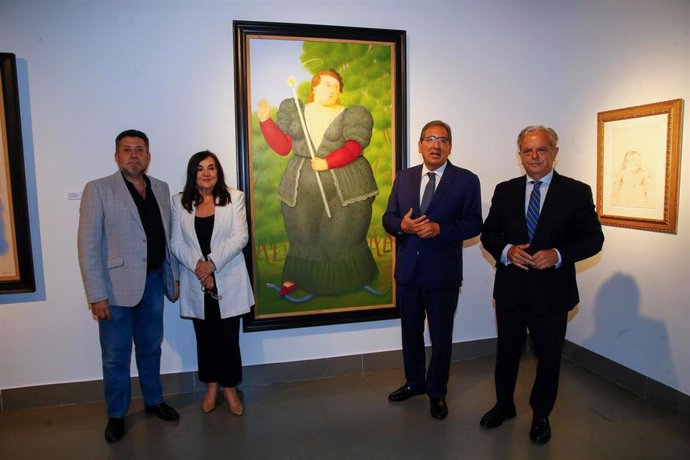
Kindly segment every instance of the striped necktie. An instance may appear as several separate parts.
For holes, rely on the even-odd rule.
[[[529,241],[532,241],[539,217],[540,211],[540,202],[541,198],[540,187],[543,183],[540,181],[529,181],[533,185],[533,189],[531,193],[527,210],[526,217]]]

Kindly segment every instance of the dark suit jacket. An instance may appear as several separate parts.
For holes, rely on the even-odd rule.
[[[604,238],[593,202],[591,189],[588,185],[554,172],[553,178],[549,187],[531,245],[528,252],[533,253],[542,249],[558,249],[562,258],[562,265],[558,268],[525,271],[511,264],[507,266],[500,262],[501,253],[507,244],[523,244],[528,242],[525,208],[526,177],[522,176],[497,185],[489,213],[483,225],[481,241],[484,247],[496,261],[496,274],[493,294],[498,308],[514,308],[521,299],[527,297],[532,313],[542,315],[552,313],[560,313],[572,309],[580,301],[576,281],[575,262],[591,257],[601,250]]]
[[[383,225],[387,232],[396,237],[396,252],[395,275],[396,282],[400,284],[418,283],[429,290],[438,290],[460,287],[462,280],[462,242],[479,234],[482,224],[480,186],[478,177],[468,170],[454,166],[449,161],[426,212],[430,220],[440,225],[440,236],[424,240],[413,234],[405,234],[400,229],[400,223],[409,209],[413,209],[413,219],[420,216],[420,203],[421,165],[398,172],[395,179],[386,211],[383,216]]]

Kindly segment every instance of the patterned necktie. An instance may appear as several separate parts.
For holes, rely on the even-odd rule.
[[[540,181],[529,181],[533,185],[533,189],[531,193],[527,210],[526,217],[529,241],[532,241],[539,217],[540,211],[540,202],[541,198],[540,187],[543,183]]]
[[[426,185],[422,198],[420,208],[422,215],[426,212],[435,190],[435,186],[436,174],[433,172],[428,172],[427,174],[429,178],[428,182]]]

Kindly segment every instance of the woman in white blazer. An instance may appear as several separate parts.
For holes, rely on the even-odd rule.
[[[205,414],[215,409],[220,386],[232,414],[242,415],[244,409],[236,389],[242,378],[242,366],[239,345],[239,316],[249,311],[254,302],[252,289],[242,250],[249,240],[245,210],[244,193],[226,186],[222,167],[216,155],[208,150],[193,154],[188,163],[186,181],[183,192],[172,197],[172,216],[171,249],[180,262],[180,311],[182,317],[192,319],[196,336],[199,379],[207,385],[207,392],[202,403]]]

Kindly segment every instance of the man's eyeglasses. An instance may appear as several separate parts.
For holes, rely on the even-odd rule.
[[[441,143],[442,145],[446,145],[449,144],[449,138],[445,137],[432,136],[428,136],[423,138],[422,137],[422,141],[426,143],[431,144],[437,141]]]
[[[217,300],[221,300],[222,298],[223,297],[212,289],[208,289],[203,286],[202,285],[201,289],[203,293],[210,295],[213,299]]]

